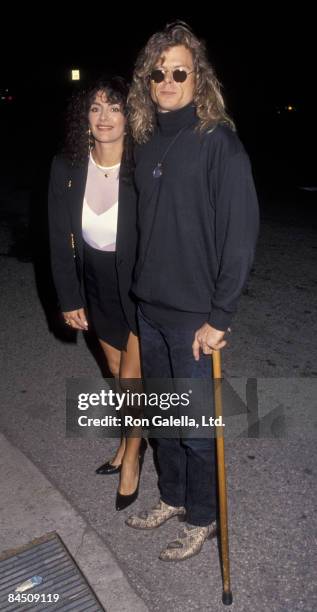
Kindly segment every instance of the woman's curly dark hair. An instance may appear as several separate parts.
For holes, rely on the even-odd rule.
[[[124,114],[126,114],[126,105],[129,88],[127,82],[121,77],[115,76],[110,78],[102,77],[90,84],[87,88],[73,94],[67,106],[65,121],[65,133],[64,144],[62,148],[62,154],[72,165],[79,166],[85,165],[90,149],[94,142],[93,138],[89,137],[88,113],[97,93],[102,91],[106,95],[108,102],[120,105]],[[130,161],[132,148],[131,137],[128,125],[127,124],[124,142],[124,157],[126,161]]]

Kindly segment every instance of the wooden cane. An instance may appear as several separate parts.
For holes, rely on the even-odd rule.
[[[223,427],[217,425],[216,430],[216,443],[217,459],[218,481],[219,503],[220,527],[220,540],[221,560],[223,583],[222,603],[226,605],[231,605],[233,600],[232,593],[230,587],[230,574],[229,551],[228,526],[227,499],[226,473],[225,460]],[[221,356],[219,350],[213,350],[212,357],[214,385],[215,413],[215,417],[218,418],[222,416],[221,369]]]

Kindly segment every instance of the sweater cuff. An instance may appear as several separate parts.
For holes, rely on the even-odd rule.
[[[214,328],[220,331],[226,331],[230,325],[232,318],[233,314],[225,311],[221,309],[213,307],[210,314],[208,319],[208,323]]]

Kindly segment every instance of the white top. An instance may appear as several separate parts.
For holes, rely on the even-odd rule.
[[[83,205],[82,216],[82,231],[83,239],[92,247],[99,250],[108,251],[115,251],[116,247],[117,222],[118,212],[118,199],[120,163],[110,167],[104,167],[97,165],[90,153],[86,186]]]

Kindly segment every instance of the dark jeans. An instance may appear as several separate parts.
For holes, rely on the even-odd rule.
[[[158,482],[162,500],[172,506],[185,506],[187,514],[186,519],[189,524],[200,526],[206,526],[215,520],[217,511],[216,477],[215,460],[215,440],[209,438],[177,439],[157,438],[157,455],[159,467],[159,478]],[[195,361],[192,351],[192,345],[196,329],[170,329],[158,325],[144,316],[139,307],[138,313],[143,371],[144,378],[211,378],[211,357],[201,354],[199,361]]]

